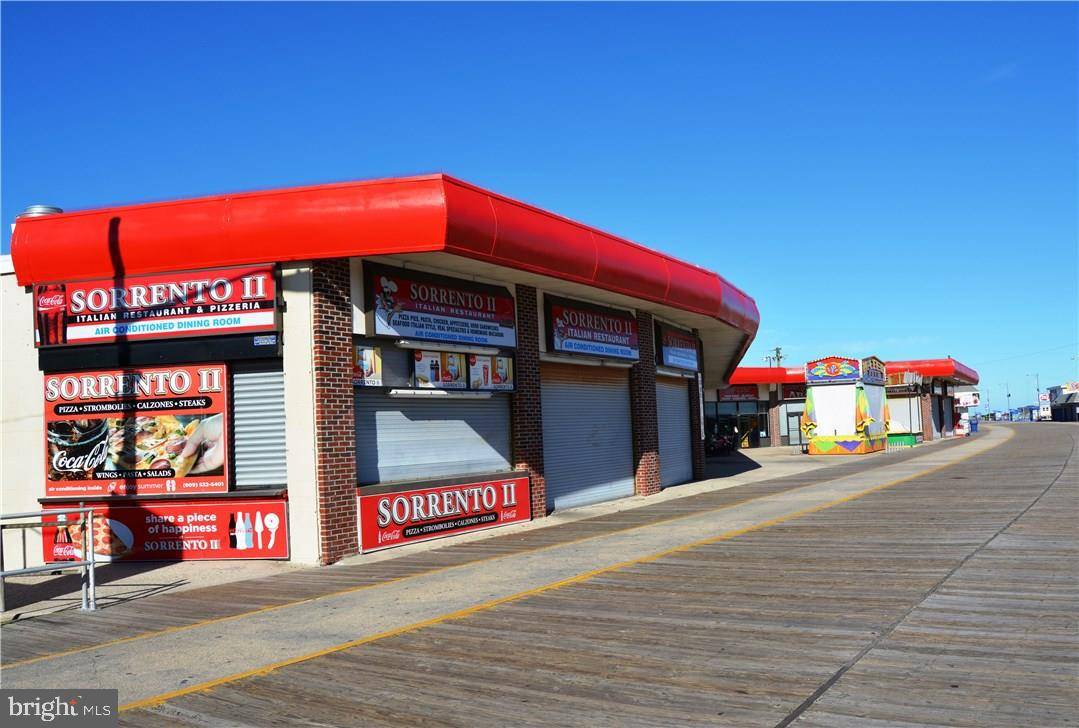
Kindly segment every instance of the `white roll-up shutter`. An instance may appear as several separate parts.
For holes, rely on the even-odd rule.
[[[234,482],[236,489],[251,489],[285,486],[287,481],[286,467],[284,384],[283,371],[232,371],[232,430]]]
[[[656,379],[659,450],[660,480],[662,488],[687,482],[693,479],[690,416],[690,402],[687,380],[661,377]]]
[[[628,370],[581,366],[549,365],[541,366],[541,395],[544,449],[544,464],[548,506],[556,510],[633,495],[634,487]]]
[[[899,434],[916,432],[913,427],[914,408],[919,405],[915,398],[902,395],[889,395],[888,400],[888,407],[890,420],[889,427],[889,432],[893,434]]]
[[[357,473],[360,485],[407,480],[420,480],[476,473],[502,472],[510,469],[510,408],[508,394],[496,394],[486,399],[393,398],[381,390],[358,389],[356,393],[355,417]]]

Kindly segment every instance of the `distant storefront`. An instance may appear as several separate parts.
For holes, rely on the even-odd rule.
[[[978,382],[978,372],[951,358],[945,359],[896,361],[885,363],[888,376],[885,395],[888,403],[888,444],[906,446],[956,434],[955,424],[962,416],[956,388],[970,388]],[[729,386],[713,395],[709,417],[710,427],[730,431],[739,422],[738,417],[756,412],[758,423],[764,423],[757,436],[740,440],[746,447],[793,445],[807,447],[807,439],[800,425],[806,408],[806,382],[804,368],[762,367],[738,367],[731,376]],[[740,403],[737,413],[731,413],[729,404],[725,409],[726,419],[721,421],[719,409],[725,391],[727,398],[738,398]],[[743,405],[754,387],[755,406]]]

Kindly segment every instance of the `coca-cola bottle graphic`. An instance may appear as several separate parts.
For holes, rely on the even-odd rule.
[[[66,315],[67,301],[65,284],[35,285],[35,302],[37,345],[42,346],[50,346],[67,343],[66,328]]]

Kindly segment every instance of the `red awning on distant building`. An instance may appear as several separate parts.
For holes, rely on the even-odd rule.
[[[939,359],[897,361],[885,362],[888,373],[910,371],[920,374],[927,379],[932,378],[943,379],[956,384],[978,384],[979,376],[975,370],[951,358]],[[729,384],[764,384],[805,383],[804,368],[786,367],[739,367],[734,370]]]

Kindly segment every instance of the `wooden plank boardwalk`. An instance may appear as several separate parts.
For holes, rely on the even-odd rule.
[[[679,551],[454,619],[312,659],[121,714],[123,725],[364,725],[476,726],[480,725],[759,726],[1069,726],[1079,714],[1079,611],[1076,426],[1017,425],[1014,439],[973,459],[827,509],[733,538]]]
[[[458,544],[449,538],[443,547],[373,563],[358,563],[327,568],[302,569],[266,577],[155,596],[111,606],[96,613],[61,612],[3,625],[0,643],[0,662],[6,666],[55,654],[164,630],[180,629],[212,619],[228,618],[348,590],[372,586],[482,560],[528,552],[734,505],[749,500],[864,471],[923,455],[925,448],[848,461],[832,467],[658,503],[555,526],[505,535],[493,532],[490,538]],[[959,440],[934,445],[935,449],[956,447]]]

